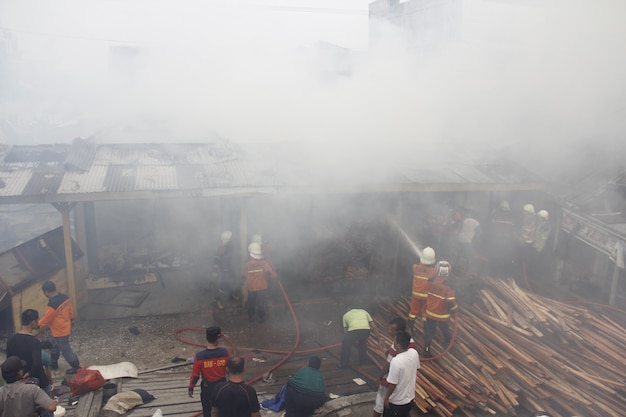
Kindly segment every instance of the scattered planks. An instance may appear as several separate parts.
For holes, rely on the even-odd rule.
[[[477,296],[468,298],[476,301],[471,305],[462,305],[463,294],[456,294],[460,301],[459,314],[451,322],[451,327],[457,326],[454,346],[447,354],[435,360],[423,360],[417,379],[415,404],[422,413],[430,412],[440,416],[463,415],[472,416],[479,412],[494,415],[517,415],[542,410],[558,415],[621,416],[626,408],[626,382],[623,371],[626,367],[626,334],[623,315],[613,317],[606,311],[594,312],[585,304],[570,304],[537,295],[519,288],[514,280],[504,281],[492,278],[483,278]],[[395,316],[407,317],[409,297],[396,300],[385,299],[380,302],[380,314],[375,318],[370,355],[380,366],[384,364],[384,348],[392,343],[387,333],[388,321]],[[413,335],[420,352],[423,338],[423,327],[417,321]],[[443,351],[438,342],[442,337],[437,334],[434,345],[435,353]]]

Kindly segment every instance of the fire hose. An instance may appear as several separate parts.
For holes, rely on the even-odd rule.
[[[339,347],[341,343],[304,350],[296,350],[299,344],[300,338],[300,330],[298,320],[289,298],[281,282],[277,281],[289,309],[294,322],[296,334],[296,338],[292,347],[290,350],[284,350],[262,349],[246,347],[237,347],[233,341],[228,337],[224,335],[222,337],[230,346],[234,355],[236,355],[238,350],[252,351],[256,350],[268,353],[285,354],[285,357],[272,367],[265,373],[257,376],[245,382],[248,384],[252,384],[262,379],[265,375],[269,374],[278,368],[283,364],[294,354],[304,354],[317,352]],[[200,347],[205,347],[205,344],[184,338],[180,334],[186,331],[205,331],[204,327],[182,327],[175,330],[175,338],[180,341],[187,344]],[[456,338],[458,323],[458,315],[455,315],[453,333],[449,344],[444,351],[430,358],[420,358],[421,362],[431,361],[440,358],[450,350],[454,344]],[[358,374],[377,382],[378,378],[358,369]],[[190,417],[197,417],[203,415],[201,411]]]

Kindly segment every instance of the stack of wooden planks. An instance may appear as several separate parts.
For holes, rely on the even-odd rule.
[[[517,415],[542,410],[554,415],[615,416],[623,416],[626,409],[626,335],[623,312],[582,304],[570,304],[553,300],[521,289],[513,280],[505,281],[484,277],[471,295],[457,292],[459,312],[450,324],[451,329],[457,328],[451,349],[440,357],[430,360],[423,360],[417,379],[415,404],[423,413],[430,412],[441,416],[464,415]],[[384,362],[384,350],[392,343],[387,332],[389,320],[394,317],[406,317],[410,299],[406,297],[398,300],[383,300],[374,321],[372,358],[382,366]],[[423,327],[417,322],[413,334],[420,353],[423,346]],[[432,347],[435,354],[443,351],[438,333]],[[471,304],[462,303],[464,298],[473,300]]]

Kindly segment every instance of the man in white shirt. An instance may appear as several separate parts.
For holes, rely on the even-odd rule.
[[[375,404],[373,411],[373,417],[381,417],[384,410],[384,401],[386,394],[388,384],[386,379],[389,369],[389,364],[393,358],[397,355],[397,352],[394,343],[392,343],[386,354],[387,361],[379,376],[379,380],[380,382],[376,397]],[[394,317],[389,323],[389,334],[394,341],[396,336],[399,332],[405,332],[406,330],[405,320],[399,317]],[[416,345],[412,337],[409,344],[409,348],[416,349]]]
[[[409,348],[411,337],[406,331],[397,333],[394,344],[397,354],[391,361],[387,378],[388,385],[384,403],[384,408],[383,417],[408,417],[410,413],[412,404],[415,396],[416,373],[420,367],[419,356],[416,350]]]
[[[471,210],[467,209],[467,215],[462,224],[459,234],[457,235],[458,245],[455,265],[458,265],[460,270],[467,272],[474,269],[474,243],[476,238],[480,238],[482,232],[481,229],[480,222],[473,217]]]

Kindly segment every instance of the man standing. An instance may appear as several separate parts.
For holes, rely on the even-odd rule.
[[[389,364],[391,361],[398,353],[395,347],[395,343],[392,343],[386,355],[387,362],[385,367],[383,368],[379,377],[380,382],[378,391],[376,397],[374,409],[373,413],[373,417],[381,417],[384,410],[384,401],[386,394],[388,385],[389,385],[386,378],[389,371]],[[397,334],[406,331],[405,322],[401,317],[396,317],[389,322],[389,334],[394,341],[397,335]],[[411,337],[409,344],[409,349],[416,349],[415,341]]]
[[[491,256],[492,272],[493,276],[507,276],[511,275],[515,254],[515,231],[514,218],[511,212],[509,203],[505,200],[501,200],[499,207],[491,216],[491,222],[489,228],[489,236],[488,238],[489,252]]]
[[[371,324],[373,320],[369,313],[363,309],[349,309],[344,315],[342,320],[343,324],[344,334],[342,342],[339,368],[348,368],[350,361],[350,356],[352,346],[356,341],[359,355],[359,364],[362,365],[366,363],[366,342],[370,334]]]
[[[228,297],[234,297],[235,294],[233,290],[234,272],[232,256],[233,248],[231,241],[232,236],[232,232],[228,231],[224,231],[221,235],[221,245],[218,249],[214,259],[213,267],[214,271],[218,276],[218,284],[217,293],[214,299],[214,305],[220,310],[224,308],[221,302],[222,295],[226,293]]]
[[[457,210],[453,201],[448,201],[447,205],[448,207],[448,211],[442,222],[438,227],[439,237],[438,245],[437,246],[439,254],[447,257],[451,257],[455,250],[456,242],[456,238],[458,234],[462,219],[461,213]]]
[[[429,287],[429,282],[436,276],[436,257],[435,252],[430,246],[423,249],[420,258],[420,264],[413,264],[413,274],[412,289],[410,309],[408,316],[407,326],[413,329],[415,319],[419,315],[425,321],[424,313]]]
[[[426,311],[426,318],[424,334],[425,336],[425,348],[423,357],[428,358],[432,357],[431,348],[430,346],[438,326],[444,337],[443,343],[444,349],[447,348],[451,340],[449,328],[450,313],[457,310],[457,305],[454,291],[449,287],[445,285],[445,277],[440,276],[431,284],[427,300]]]
[[[242,357],[234,356],[229,359],[227,363],[228,381],[220,383],[216,386],[213,393],[212,402],[211,417],[260,417],[260,406],[255,389],[247,384],[243,381],[244,365],[244,361]]]
[[[39,329],[39,314],[36,310],[30,309],[22,311],[21,318],[22,325],[20,331],[8,338],[7,343],[7,357],[13,356],[17,356],[26,363],[25,371],[28,377],[37,378],[39,387],[45,391],[48,396],[51,396],[51,381],[45,371],[43,366],[42,357],[42,347],[40,341],[32,335],[33,330]],[[45,413],[41,416],[52,417],[52,413]]]
[[[396,356],[391,360],[387,379],[388,385],[384,403],[384,408],[383,417],[408,417],[411,410],[411,406],[415,396],[416,372],[420,368],[419,355],[415,349],[410,349],[409,345],[411,337],[407,332],[399,332],[396,336],[394,344],[397,352]]]
[[[2,376],[7,385],[0,387],[0,417],[36,417],[40,415],[40,411],[45,411],[51,414],[55,412],[58,402],[49,397],[45,392],[35,385],[22,383],[21,380],[24,376],[23,368],[28,365],[17,356],[10,356],[0,365]]]
[[[277,275],[270,263],[265,260],[262,253],[260,244],[253,242],[248,247],[250,258],[242,267],[242,276],[245,281],[244,286],[248,293],[247,308],[248,318],[249,322],[254,322],[256,313],[260,322],[264,322],[266,318],[266,306],[268,294],[268,283],[267,279],[276,279]]]
[[[465,217],[461,225],[461,230],[457,236],[458,246],[456,257],[455,268],[456,268],[467,273],[474,270],[475,244],[475,240],[480,239],[481,231],[480,222],[473,217],[475,211],[469,208],[465,208]]]
[[[57,291],[55,284],[51,281],[46,281],[42,286],[42,290],[44,294],[49,300],[44,317],[39,320],[39,326],[49,326],[52,338],[51,341],[53,347],[51,353],[51,369],[58,369],[58,360],[61,354],[71,366],[71,369],[66,370],[66,374],[75,374],[80,366],[77,355],[73,351],[69,342],[72,324],[75,317],[75,313],[71,302],[68,296]]]
[[[216,326],[211,326],[206,329],[207,348],[195,354],[188,392],[189,397],[193,397],[194,388],[201,376],[202,377],[201,388],[201,401],[203,409],[203,417],[211,417],[211,401],[213,390],[218,383],[225,381],[226,369],[226,365],[229,355],[227,350],[218,346],[220,337],[222,336],[220,327]]]
[[[314,356],[309,359],[308,366],[301,368],[287,381],[285,406],[286,410],[285,417],[308,417],[312,416],[315,410],[320,407],[326,402],[325,385],[325,381],[322,374],[319,370],[321,366],[321,360],[319,356]]]

